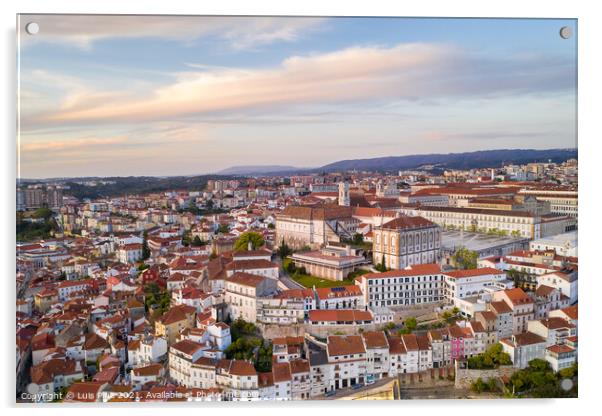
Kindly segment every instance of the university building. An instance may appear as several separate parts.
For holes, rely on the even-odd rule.
[[[434,223],[422,217],[415,217],[401,216],[373,229],[373,264],[380,264],[384,261],[384,265],[390,269],[403,269],[411,265],[433,263],[439,261],[441,254],[441,235],[440,228]]]

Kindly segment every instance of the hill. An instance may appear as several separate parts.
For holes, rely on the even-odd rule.
[[[393,171],[418,168],[427,165],[434,165],[439,168],[456,169],[465,169],[491,167],[501,167],[504,163],[523,164],[534,162],[545,162],[549,160],[558,163],[577,157],[577,149],[547,149],[543,150],[527,149],[502,149],[459,153],[414,155],[382,157],[367,159],[344,160],[325,165],[317,170],[329,172],[356,170],[379,171]]]

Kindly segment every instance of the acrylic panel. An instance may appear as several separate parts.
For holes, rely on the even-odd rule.
[[[21,402],[108,402],[233,401],[383,400],[551,397],[577,397],[578,220],[577,103],[577,19],[99,15],[17,15],[18,97],[16,212],[16,401]]]

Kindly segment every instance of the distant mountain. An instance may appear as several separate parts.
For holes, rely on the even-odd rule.
[[[378,171],[393,171],[417,168],[428,165],[443,169],[464,169],[494,167],[501,167],[503,163],[521,164],[552,161],[558,163],[577,157],[577,149],[547,149],[543,150],[527,149],[501,149],[460,153],[395,156],[366,159],[346,160],[331,163],[316,170],[330,172],[355,170]]]
[[[266,174],[270,174],[282,172],[292,172],[306,170],[303,168],[299,168],[291,166],[271,165],[249,165],[247,166],[236,166],[230,167],[221,171],[217,172],[217,174],[224,175],[247,175]]]

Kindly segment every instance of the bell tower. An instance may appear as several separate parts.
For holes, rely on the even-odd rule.
[[[339,185],[339,189],[338,204],[341,206],[350,206],[349,185],[347,182],[340,182]]]

